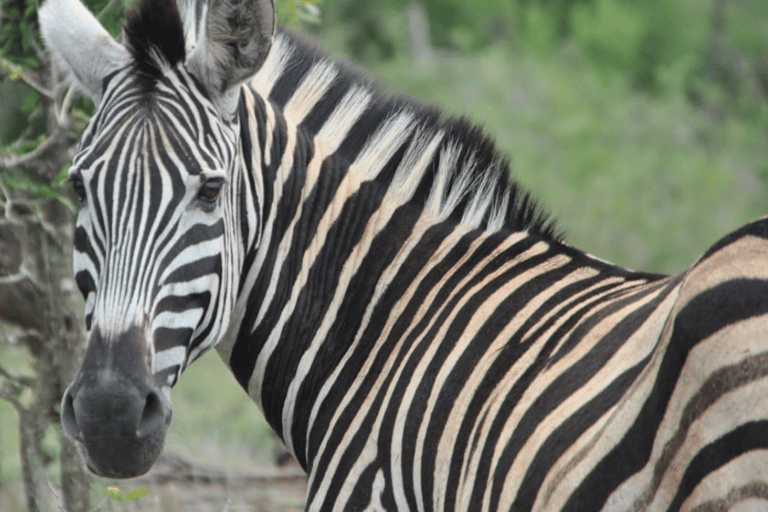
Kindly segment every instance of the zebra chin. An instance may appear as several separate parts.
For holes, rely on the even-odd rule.
[[[150,469],[161,453],[172,414],[168,388],[159,386],[151,375],[146,354],[146,347],[136,327],[107,343],[95,329],[87,346],[83,362],[75,378],[65,392],[62,401],[61,421],[64,432],[76,442],[89,470],[100,476],[111,478],[130,478],[142,475]]]

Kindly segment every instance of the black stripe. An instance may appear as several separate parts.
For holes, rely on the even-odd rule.
[[[619,401],[638,376],[645,368],[651,356],[649,355],[614,379],[610,384],[587,403],[566,419],[553,431],[542,444],[528,467],[526,474],[520,485],[518,494],[512,506],[512,510],[531,510],[543,482],[552,467],[557,461],[572,445],[588,429]]]
[[[424,333],[427,327],[444,306],[448,310],[442,312],[436,322],[440,326],[452,308],[445,302],[450,299],[459,282],[505,239],[501,237],[490,237],[482,241],[468,259],[457,269],[456,264],[468,252],[469,245],[481,232],[471,232],[464,236],[440,262],[434,264],[421,282],[405,310],[407,313],[398,320],[376,357],[374,368],[385,363],[387,357],[399,345],[399,351],[394,363],[385,367],[388,373],[385,384],[379,388],[377,399],[382,398],[389,388],[393,386],[392,397],[384,412],[379,447],[382,460],[391,460],[390,441],[397,411],[409,381],[434,335],[434,329]],[[334,435],[343,435],[342,431],[359,408],[367,392],[363,391],[358,393],[334,428]],[[525,239],[498,255],[496,261],[508,260],[529,248],[533,241]],[[440,287],[426,312],[419,318],[414,318],[410,315],[417,310],[424,301],[424,297],[439,283]],[[405,459],[402,464],[407,482],[412,478],[412,465]],[[416,507],[412,488],[408,487],[406,497],[412,509]],[[492,271],[492,264],[473,277],[475,282]],[[390,380],[401,366],[404,371],[397,382],[390,384]],[[411,263],[422,270],[425,260],[413,258]],[[460,298],[474,283],[468,283],[456,293]],[[414,323],[413,328],[407,338],[403,339],[404,331]],[[411,279],[401,281],[403,288],[411,285]],[[406,358],[407,352],[418,341],[412,354]],[[406,457],[414,449],[404,446]],[[325,465],[321,460],[316,467],[321,468]],[[416,441],[410,438],[402,441],[407,443]],[[376,415],[379,410],[372,410],[369,414]],[[378,337],[373,333],[371,343]],[[365,390],[370,389],[367,384],[361,387]],[[384,370],[371,369],[371,373]],[[347,412],[351,417],[345,419]],[[450,303],[455,303],[455,296]]]
[[[648,463],[659,426],[664,416],[689,352],[699,342],[726,326],[747,318],[768,313],[768,283],[757,280],[738,279],[723,283],[695,296],[683,307],[675,318],[673,332],[660,366],[655,384],[633,424],[628,428],[624,437],[595,467],[571,496],[565,506],[564,511],[600,510],[608,498],[621,483],[640,470]]]
[[[753,236],[768,240],[768,218],[759,219],[747,224],[727,235],[720,240],[705,252],[699,261],[705,260],[723,248],[738,240],[747,236]]]
[[[204,311],[210,303],[211,293],[207,291],[198,293],[183,295],[184,296],[171,295],[164,297],[156,304],[154,312],[156,316],[164,312],[171,312],[178,313],[197,308],[202,308]]]
[[[307,57],[299,53],[294,51],[289,58],[285,66],[285,70],[275,83],[270,92],[269,98],[281,111],[294,93],[307,73],[315,63],[321,60],[319,56],[311,57]]]
[[[679,284],[675,280],[657,285],[652,285],[603,309],[598,313],[601,319],[650,295],[658,293],[653,299],[641,307],[630,312],[595,344],[581,359],[555,378],[528,408],[518,423],[510,440],[502,452],[498,461],[493,461],[494,471],[491,499],[491,508],[497,507],[500,499],[505,477],[520,451],[538,426],[550,413],[567,399],[578,392],[610,359]],[[590,330],[577,328],[571,336],[583,338]],[[588,325],[592,327],[595,315],[578,326]],[[550,365],[549,359],[541,370]],[[496,439],[490,435],[488,439]],[[664,284],[664,289],[658,290]]]
[[[277,287],[260,326],[251,331],[262,302],[278,265],[285,267],[286,263],[282,261],[278,262],[276,251],[272,250],[268,254],[249,293],[248,308],[244,316],[237,339],[230,356],[229,365],[239,383],[246,391],[258,357],[269,335],[271,328],[279,318],[283,306],[290,298],[290,288],[286,286]],[[301,201],[301,188],[305,179],[306,163],[311,157],[312,148],[304,138],[299,137],[296,142],[294,164],[283,188],[283,193],[279,200],[273,226],[272,236],[268,241],[263,239],[261,243],[267,243],[272,247],[278,247]],[[285,141],[285,124],[281,116],[276,116],[277,128],[274,134],[275,140],[282,139],[283,148]],[[280,158],[273,160],[277,166]]]
[[[572,295],[595,284],[601,277],[576,281],[551,297],[529,316],[508,340],[505,340],[504,346],[485,373],[482,379],[475,389],[464,419],[459,427],[453,452],[459,456],[465,453],[468,445],[472,442],[472,449],[469,455],[478,447],[481,426],[487,419],[488,410],[482,412],[490,395],[504,376],[508,367],[498,365],[498,356],[504,351],[516,347],[520,354],[531,346],[530,340],[522,346],[521,337],[555,306]],[[489,340],[499,334],[483,333],[490,326],[504,327],[519,309],[513,302],[520,299],[518,292],[513,294],[499,305],[475,337],[479,340]],[[462,362],[458,363],[454,372],[457,376],[451,376],[448,380],[454,383],[458,378],[463,385],[469,372],[474,369],[479,358],[485,354],[487,348],[482,352],[474,347],[461,355]],[[564,266],[537,277],[532,281],[542,281],[539,286],[551,285],[564,278],[582,264],[572,261]],[[448,478],[446,501],[446,509],[452,510],[455,506],[462,465],[458,464],[456,468],[449,473]],[[441,396],[436,402],[440,403],[450,403],[450,398]],[[470,440],[470,435],[476,424],[478,425],[474,438]],[[539,292],[531,290],[532,297]],[[509,360],[517,360],[519,355]],[[444,389],[440,395],[446,394]]]
[[[327,438],[328,447],[338,446],[369,392],[373,391],[378,395],[374,400],[382,400],[397,368],[401,366],[408,349],[444,301],[438,293],[438,298],[431,303],[429,308],[406,340],[402,337],[414,320],[410,315],[404,315],[397,319],[388,336],[377,353],[371,354],[371,348],[381,334],[381,323],[372,321],[366,330],[357,349],[350,358],[341,375],[350,376],[335,383],[321,407],[310,435],[310,443],[308,449],[309,461],[315,475],[310,492],[314,492],[324,476],[333,453],[329,450],[325,452],[323,459],[317,459],[316,455],[323,440]],[[424,268],[424,262],[429,260],[437,247],[455,228],[447,224],[438,224],[428,229],[422,237],[423,243],[419,243],[409,255],[371,317],[386,322],[390,310],[401,298],[413,281]],[[477,235],[467,234],[458,240],[452,249],[439,262],[435,262],[409,298],[405,311],[416,311],[424,301],[426,296],[465,252]],[[373,357],[371,368],[360,386],[352,388],[349,384],[365,360]],[[334,401],[348,393],[353,393],[346,408],[342,411],[334,424],[329,423],[336,412]],[[387,372],[383,384],[376,390],[372,385],[383,372]],[[387,360],[396,349],[398,353],[393,363],[387,365]],[[379,445],[383,458],[387,457],[389,447]],[[396,403],[402,394],[402,389],[399,396],[396,392],[391,403]],[[392,429],[383,426],[384,433]],[[368,414],[375,415],[378,411],[373,410]],[[415,510],[415,501],[411,508]]]
[[[408,207],[400,207],[379,234],[375,237],[358,270],[347,285],[347,290],[337,316],[327,335],[326,340],[317,352],[306,380],[302,384],[297,395],[298,403],[314,404],[318,393],[330,371],[336,368],[347,351],[361,325],[366,310],[381,278],[383,272],[396,256],[410,234],[417,220]],[[295,451],[302,465],[306,466],[305,453],[305,445],[311,408],[296,408],[291,435],[293,439]],[[351,371],[349,376],[339,376],[343,381],[354,375]]]
[[[221,275],[222,262],[220,253],[184,263],[170,273],[162,283],[157,283],[156,294],[162,286],[173,283],[181,283],[192,280],[200,276],[212,274]],[[167,257],[159,266],[160,269],[165,268],[179,255],[176,253],[171,253]],[[178,244],[183,248],[185,244]]]
[[[328,231],[326,240],[310,267],[307,280],[298,297],[292,317],[283,330],[278,345],[284,350],[278,350],[271,356],[265,372],[264,382],[269,384],[262,389],[262,405],[265,416],[270,423],[281,423],[282,410],[289,385],[294,377],[299,361],[308,348],[330,304],[333,294],[328,292],[346,284],[339,281],[344,263],[365,232],[371,215],[377,210],[383,197],[379,190],[370,183],[363,183],[358,191],[345,201],[341,213]],[[308,246],[315,231],[307,232],[297,225],[296,233],[308,238],[304,241],[295,238],[292,247],[300,248]],[[302,214],[307,214],[314,225],[316,216],[322,216],[323,211],[312,213],[311,203]],[[297,261],[294,267],[298,269],[304,250],[291,250]],[[280,424],[276,429],[277,435],[285,435]],[[293,283],[294,278],[290,279],[282,282]],[[289,268],[290,263],[282,268]]]
[[[555,276],[560,275],[556,270],[551,273],[547,272],[527,281],[510,294],[494,310],[475,335],[469,347],[464,351],[437,397],[431,417],[424,418],[425,408],[420,404],[428,404],[434,383],[433,379],[444,365],[452,350],[477,310],[485,304],[490,296],[516,277],[544,263],[554,256],[553,252],[547,251],[521,261],[494,278],[472,294],[470,299],[458,312],[442,340],[436,340],[437,329],[444,327],[442,319],[434,326],[430,337],[440,344],[429,364],[418,388],[406,421],[405,432],[418,432],[422,421],[428,421],[427,430],[430,434],[426,437],[422,455],[422,487],[424,496],[431,496],[433,491],[433,475],[436,468],[436,458],[439,441],[445,428],[452,427],[447,421],[453,402],[478,362],[498,335],[499,330],[542,289],[551,284]],[[445,312],[446,315],[453,311],[458,301],[466,299],[465,295],[485,277],[481,273],[470,281],[456,296]],[[506,254],[485,264],[491,272],[511,259]],[[412,471],[410,458],[418,455],[410,453],[404,456],[404,471],[408,476]],[[461,471],[461,459],[455,458],[450,473]]]
[[[221,299],[222,295],[218,294],[214,303],[208,305],[206,310],[204,311],[200,321],[204,321],[207,314],[208,314],[208,310],[211,310],[211,318],[209,322],[197,336],[189,341],[187,348],[187,355],[199,347],[200,344],[207,339],[213,329],[217,319],[219,317],[218,310],[221,306]],[[200,324],[197,324],[196,329],[200,327]],[[196,356],[198,357],[203,354],[201,353]],[[190,360],[187,364],[191,364]]]
[[[175,328],[159,327],[153,333],[153,342],[156,352],[158,352],[180,346],[186,346],[193,331],[192,328],[187,327],[179,328]]]
[[[744,424],[703,448],[691,461],[686,470],[673,501],[668,508],[668,512],[679,511],[685,501],[706,476],[716,471],[723,466],[742,455],[754,450],[763,450],[768,449],[768,420],[761,420]]]
[[[351,83],[347,81],[335,79],[330,85],[320,100],[316,102],[299,126],[299,130],[312,134],[317,134],[326,122],[328,118],[334,111],[338,103],[351,88]]]

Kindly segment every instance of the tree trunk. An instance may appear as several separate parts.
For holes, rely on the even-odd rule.
[[[57,409],[64,391],[74,377],[81,359],[85,337],[82,304],[72,274],[73,226],[72,214],[59,202],[53,201],[47,205],[48,225],[45,250],[38,254],[45,254],[45,295],[49,301],[46,305],[46,335],[43,342],[47,346],[50,357],[50,367],[39,373],[39,380],[46,379],[51,401],[50,407]],[[61,445],[60,459],[62,500],[65,509],[69,512],[86,512],[89,508],[90,477],[74,444],[61,430],[57,420]]]
[[[15,273],[4,280],[5,292],[11,295],[22,293],[30,300],[16,303],[24,310],[24,315],[17,315],[13,308],[0,308],[0,317],[27,330],[22,338],[34,359],[36,374],[32,387],[33,395],[28,405],[18,404],[20,440],[20,452],[27,507],[30,512],[54,510],[58,506],[69,512],[86,512],[89,508],[90,477],[75,446],[60,430],[57,411],[64,390],[74,376],[82,354],[82,347],[85,337],[81,303],[72,274],[72,247],[73,243],[72,214],[59,201],[41,201],[35,204],[34,212],[21,215],[6,212],[6,217],[12,217],[16,226],[15,236],[19,243],[21,258]],[[43,452],[41,441],[47,430],[52,427],[59,428],[61,477],[61,496],[54,497],[44,468],[52,456]]]
[[[47,478],[40,449],[40,441],[47,425],[36,425],[36,412],[38,412],[35,407],[30,407],[20,411],[19,431],[20,439],[20,456],[28,512],[45,512],[53,510],[52,504],[53,502],[49,487],[47,485]]]
[[[410,1],[407,8],[412,57],[416,65],[420,68],[427,69],[431,67],[434,59],[429,36],[429,23],[426,9],[422,3],[414,1]]]
[[[714,0],[710,29],[710,35],[709,39],[707,61],[710,78],[715,79],[720,78],[726,60],[724,43],[725,39],[725,32],[727,24],[727,0]]]

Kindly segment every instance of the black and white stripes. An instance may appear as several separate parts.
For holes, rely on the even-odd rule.
[[[768,504],[768,220],[758,220],[723,239],[689,269],[674,277],[620,269],[565,244],[546,216],[509,174],[509,165],[477,127],[407,99],[385,96],[369,79],[328,59],[301,39],[281,31],[272,37],[270,2],[182,2],[181,6],[145,0],[129,22],[127,54],[112,47],[97,60],[111,63],[102,76],[83,64],[72,73],[86,84],[103,83],[103,90],[90,91],[101,100],[70,173],[82,203],[76,236],[76,278],[85,296],[90,342],[83,368],[64,397],[63,422],[96,472],[127,477],[147,469],[147,463],[115,460],[87,435],[93,420],[85,397],[111,396],[110,372],[155,383],[138,385],[139,432],[158,414],[170,421],[167,391],[187,364],[213,345],[309,475],[306,510],[627,511],[687,510],[699,512]],[[41,14],[48,44],[65,45],[65,37]],[[230,23],[236,47],[208,37]],[[74,0],[47,0],[44,9],[75,9]],[[116,428],[111,444],[143,445]],[[118,344],[134,347],[135,355],[115,364]],[[83,56],[61,46],[60,53],[75,68]],[[159,22],[170,29],[157,39],[152,30]],[[100,27],[80,21],[95,40]],[[131,414],[113,421],[133,425]],[[246,85],[236,82],[258,70]]]

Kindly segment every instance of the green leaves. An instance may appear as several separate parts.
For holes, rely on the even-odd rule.
[[[3,3],[3,19],[0,28],[0,54],[9,61],[25,67],[38,68],[40,63],[34,48],[36,20],[36,0],[12,0]]]
[[[317,6],[322,0],[279,0],[276,3],[276,10],[279,24],[295,27],[301,22],[310,23],[319,23],[320,12]]]
[[[110,498],[116,501],[122,502],[142,498],[148,494],[148,490],[144,488],[138,488],[124,495],[120,494],[120,489],[116,486],[111,486],[106,488],[105,494]]]

